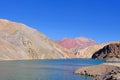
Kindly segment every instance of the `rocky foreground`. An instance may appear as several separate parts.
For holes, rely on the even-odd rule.
[[[120,42],[114,42],[116,43],[111,43],[105,46],[94,53],[92,57],[94,59],[102,59],[107,60],[107,62],[99,65],[84,67],[79,69],[75,71],[75,74],[77,74],[89,76],[93,77],[94,80],[120,80]]]
[[[113,65],[101,64],[99,65],[98,65],[86,67],[81,68],[75,71],[75,74],[85,75],[88,76],[93,77],[94,80],[120,80],[120,66],[114,66],[114,63]]]

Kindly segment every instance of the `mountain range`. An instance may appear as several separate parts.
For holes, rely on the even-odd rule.
[[[99,44],[95,41],[94,40],[83,37],[75,38],[74,39],[66,38],[59,40],[55,41],[48,38],[47,36],[40,32],[21,23],[13,22],[8,20],[2,19],[0,19],[0,60],[18,60],[35,59],[59,59],[76,58],[97,58],[95,59],[111,58],[108,56],[112,56],[116,58],[119,57],[120,42],[112,42],[103,44]]]

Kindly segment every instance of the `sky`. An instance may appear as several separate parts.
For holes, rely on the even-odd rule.
[[[119,41],[120,39],[120,0],[0,0],[0,18],[5,19],[11,20],[16,22],[20,22],[25,24],[29,26],[38,30],[46,35],[50,38],[54,40],[57,40],[62,38],[66,38],[84,37],[90,38],[100,43],[115,41]]]

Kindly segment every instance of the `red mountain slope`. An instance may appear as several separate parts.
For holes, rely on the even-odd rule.
[[[83,37],[78,37],[80,38],[69,39],[71,38],[66,38],[59,40],[57,40],[57,43],[64,47],[69,49],[74,48],[79,48],[77,47],[81,48],[85,48],[89,46],[97,45],[98,43],[91,39],[90,39]]]

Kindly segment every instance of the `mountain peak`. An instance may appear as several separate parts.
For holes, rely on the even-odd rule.
[[[69,49],[72,48],[80,47],[83,48],[94,45],[95,45],[99,44],[95,41],[94,40],[83,37],[79,37],[71,39],[69,38],[64,38],[57,41],[58,43],[59,44],[64,47]]]
[[[0,19],[0,22],[9,22],[9,20],[5,19]]]
[[[4,19],[0,19],[0,30],[5,30],[3,29],[14,27],[17,23]]]

